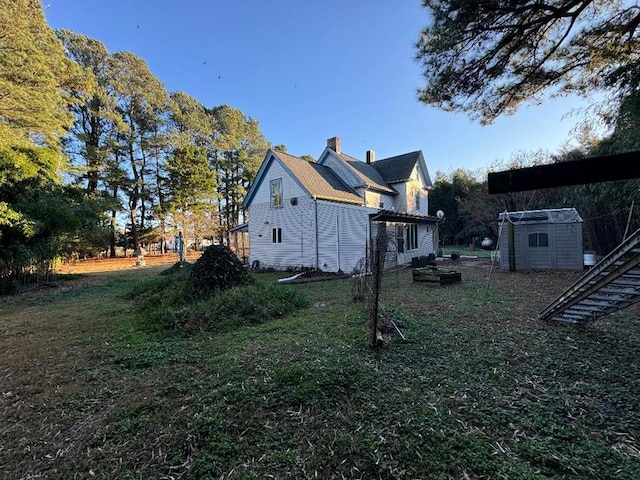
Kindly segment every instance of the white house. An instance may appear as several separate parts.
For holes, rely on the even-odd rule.
[[[372,150],[366,153],[366,162],[341,153],[339,137],[332,137],[316,163],[277,151],[268,151],[243,204],[248,209],[249,259],[251,265],[279,269],[308,267],[330,272],[341,271],[351,273],[360,267],[369,247],[379,231],[391,238],[391,250],[399,264],[409,263],[412,257],[434,254],[438,241],[437,218],[428,215],[428,191],[432,185],[423,154],[418,151],[376,161]]]

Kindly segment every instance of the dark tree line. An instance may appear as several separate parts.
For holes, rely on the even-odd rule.
[[[502,194],[488,194],[487,174],[479,176],[461,168],[447,175],[438,172],[429,199],[429,206],[432,214],[441,209],[445,214],[445,220],[440,227],[440,237],[445,244],[466,246],[473,243],[477,248],[485,236],[497,241],[502,232],[498,217],[501,212],[521,211],[554,208],[576,208],[583,220],[584,248],[605,255],[619,245],[626,237],[640,227],[640,179],[624,181],[598,183]],[[556,156],[539,152],[515,156],[509,164],[499,166],[499,170],[526,167],[563,161],[569,158],[574,159],[576,152],[569,156]]]

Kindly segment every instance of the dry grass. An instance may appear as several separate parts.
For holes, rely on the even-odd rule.
[[[174,257],[168,264],[120,270],[106,269],[1,301],[0,309],[0,477],[10,479],[49,478],[222,478],[373,478],[396,479],[435,478],[503,478],[634,479],[640,475],[637,359],[640,338],[637,307],[581,327],[541,324],[535,314],[577,278],[581,272],[491,272],[485,259],[446,266],[462,271],[462,283],[439,287],[412,282],[409,269],[386,276],[382,304],[407,339],[394,334],[377,353],[366,349],[364,305],[351,302],[351,284],[346,280],[285,286],[312,295],[314,306],[300,315],[215,336],[205,332],[185,338],[156,331],[127,293],[175,261]],[[275,281],[279,274],[260,275],[261,281]]]

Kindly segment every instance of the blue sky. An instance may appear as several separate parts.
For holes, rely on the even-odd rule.
[[[343,152],[363,160],[366,150],[375,150],[377,159],[422,149],[432,176],[438,171],[447,173],[457,168],[481,170],[518,152],[544,149],[554,152],[572,137],[571,131],[580,117],[565,115],[588,104],[575,98],[549,101],[540,106],[525,106],[514,116],[500,118],[491,126],[481,126],[461,114],[449,113],[418,103],[415,92],[422,84],[420,67],[414,59],[414,44],[429,19],[419,0],[384,1],[380,0],[325,0],[321,2],[297,0],[111,0],[44,0],[47,22],[53,28],[66,28],[102,41],[110,52],[129,51],[143,58],[157,77],[165,83],[168,91],[184,91],[209,107],[225,104],[238,108],[258,121],[266,138],[274,144],[285,144],[290,154],[319,156],[329,137],[340,136]]]

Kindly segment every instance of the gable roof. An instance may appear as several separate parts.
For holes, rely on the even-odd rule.
[[[362,183],[356,187],[365,187],[392,195],[397,195],[398,191],[392,185],[409,181],[414,168],[417,166],[423,179],[424,187],[428,189],[433,186],[422,152],[416,151],[382,159],[369,163],[364,162],[350,156],[327,147],[318,160],[319,164],[324,164],[329,155],[336,158]]]
[[[275,161],[279,162],[283,167],[306,193],[314,199],[326,200],[361,205],[364,201],[352,188],[348,186],[329,168],[283,152],[269,150],[242,205],[248,207],[265,176],[271,164]]]
[[[408,181],[414,168],[422,156],[421,150],[408,153],[375,161],[371,165],[389,184],[404,182]],[[428,174],[425,170],[426,180],[430,183],[426,187],[432,186]]]
[[[374,168],[372,164],[368,164],[359,160],[342,153],[336,153],[337,156],[350,167],[353,172],[362,180],[363,185],[378,191],[395,195],[399,194],[395,189],[388,184],[378,171]]]

